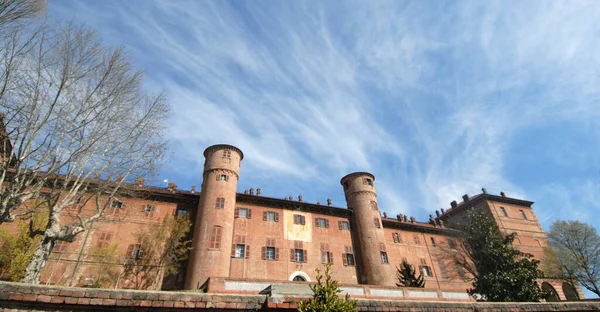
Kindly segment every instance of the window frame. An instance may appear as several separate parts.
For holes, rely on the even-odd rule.
[[[250,209],[248,208],[243,207],[239,207],[238,210],[238,218],[242,218],[249,219]]]
[[[241,258],[241,259],[245,258],[246,254],[246,245],[244,244],[235,244],[235,257],[233,258]]]
[[[342,220],[344,221],[338,221],[339,230],[346,231],[350,231],[350,225],[349,221],[348,221]]]
[[[504,217],[509,217],[507,211],[505,207],[500,207],[500,209]]]
[[[294,262],[299,263],[303,263],[305,262],[304,255],[304,250],[302,249],[296,249],[295,247],[294,252]]]
[[[269,260],[272,261],[276,260],[275,251],[276,253],[276,247],[270,246],[266,246],[265,249],[265,260]],[[270,251],[272,252],[272,256],[270,258]]]
[[[225,207],[225,198],[223,197],[217,197],[215,201],[215,209],[224,209]]]
[[[389,259],[387,255],[387,252],[385,251],[380,251],[380,257],[383,265],[384,264],[389,264]]]
[[[524,221],[525,220],[529,220],[524,210],[523,209],[519,209],[519,211]]]

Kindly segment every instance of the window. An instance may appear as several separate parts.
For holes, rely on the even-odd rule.
[[[248,259],[250,251],[249,252],[249,247],[246,243],[246,236],[244,235],[235,235],[234,241],[232,245],[232,250],[231,257],[236,258],[244,258]]]
[[[215,208],[218,209],[223,209],[225,205],[225,198],[224,198],[218,197],[220,198],[216,198]]]
[[[209,248],[212,249],[220,249],[221,245],[221,241],[222,227],[218,226],[213,226],[209,239]]]
[[[178,208],[175,213],[176,216],[180,217],[184,217],[188,215],[188,213],[189,213],[187,209]]]
[[[106,210],[109,214],[113,214],[117,215],[119,214],[121,209],[122,209],[123,203],[117,200],[113,200],[111,204],[111,208]]]
[[[217,175],[217,181],[228,181],[228,175],[224,174],[221,174]]]
[[[301,241],[294,241],[294,248],[290,250],[290,261],[299,263],[303,263],[307,262],[307,250],[303,248],[303,242]]]
[[[433,276],[432,273],[432,272],[429,266],[421,266],[421,274],[425,277],[429,277]]]
[[[144,209],[145,217],[149,218],[153,217],[155,210],[155,206],[151,205],[152,204],[148,204],[144,206]]]
[[[374,218],[374,223],[375,227],[380,228],[381,226],[379,220],[379,218]]]
[[[464,269],[461,265],[457,263],[456,266],[457,264],[457,272],[460,278],[460,279],[464,280],[466,279],[466,275]]]
[[[420,236],[419,238],[418,234],[415,234],[414,237],[414,241],[416,245],[417,243],[417,245],[421,244],[420,240]]]
[[[343,184],[344,190],[347,190],[349,187],[350,186],[348,181],[345,181]]]
[[[392,233],[394,243],[401,243],[401,239],[399,233]]]
[[[435,247],[437,247],[435,238],[434,237],[430,237],[432,246]]]
[[[262,247],[261,254],[261,259],[266,260],[275,260],[275,261],[279,260],[279,248],[275,248],[275,238],[266,238],[266,246]]]
[[[294,214],[294,224],[306,225],[305,224],[305,216],[297,214]]]
[[[442,278],[443,279],[448,279],[448,275],[445,263],[443,260],[444,259],[438,259],[438,263],[439,265]]]
[[[245,245],[237,244],[235,247],[235,258],[244,258],[245,256]]]
[[[388,260],[387,253],[382,251],[381,253],[380,251],[381,259],[381,260],[383,264],[387,264],[389,263]]]
[[[504,207],[500,207],[502,213],[504,217],[508,217],[508,215],[506,209]]]
[[[137,260],[142,258],[144,257],[144,253],[143,249],[141,245],[141,241],[139,238],[137,244],[133,244],[129,245],[127,251],[126,256],[129,258]]]
[[[52,196],[52,194],[48,192],[40,192],[39,194],[39,198],[46,199],[50,199]]]
[[[315,221],[315,225],[316,227],[325,228],[329,228],[329,220],[325,218],[316,218]]]
[[[223,153],[223,158],[230,158],[231,156],[231,151],[229,150],[224,150]]]
[[[331,252],[329,252],[328,244],[324,243],[321,243],[320,247],[321,255],[321,260],[323,264],[329,263],[333,264],[333,257]]]
[[[373,185],[373,181],[369,178],[363,178],[363,184],[366,185],[372,186]]]
[[[112,233],[108,232],[101,232],[97,245],[98,248],[101,248],[109,245],[112,237]]]
[[[299,276],[295,276],[293,279],[293,281],[299,281],[306,282],[306,279],[304,277],[297,275]]]
[[[338,222],[339,228],[340,230],[344,230],[348,231],[350,230],[349,223],[348,221],[340,221]]]
[[[370,205],[372,210],[378,210],[378,205],[376,201],[370,201]]]
[[[242,218],[251,219],[251,209],[247,208],[236,208],[234,215],[235,218]]]
[[[455,241],[452,239],[448,239],[448,244],[451,249],[456,249],[457,246]]]
[[[343,255],[342,253],[342,257],[343,265],[346,266],[354,266],[355,264],[353,250],[352,246],[345,246],[344,251]]]
[[[521,215],[524,220],[528,220],[526,215],[524,211],[525,210],[519,210]]]
[[[279,214],[278,212],[268,211],[264,211],[263,214],[263,221],[269,221],[278,222],[279,220]]]

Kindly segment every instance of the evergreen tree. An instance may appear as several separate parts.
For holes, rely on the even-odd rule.
[[[542,271],[538,268],[539,262],[530,254],[522,252],[512,246],[516,233],[503,236],[495,222],[482,213],[473,212],[470,216],[470,225],[462,229],[465,234],[463,241],[464,250],[468,255],[462,259],[468,259],[470,263],[459,263],[473,274],[473,288],[467,291],[472,295],[476,295],[479,300],[495,302],[538,302],[547,295],[537,284],[537,279],[542,276]]]
[[[325,276],[322,275],[320,270],[316,268],[317,278],[316,276],[317,284],[315,285],[311,285],[310,287],[313,293],[312,299],[306,300],[302,300],[299,305],[298,312],[344,312],[357,311],[357,300],[351,300],[347,294],[343,299],[337,295],[342,292],[338,285],[337,281],[330,276],[331,264],[327,262],[324,273]],[[326,279],[323,281],[323,276]]]
[[[420,273],[417,278],[415,270],[412,265],[407,262],[403,260],[400,268],[396,267],[397,271],[396,275],[399,282],[395,284],[399,287],[421,287],[421,288],[425,286],[424,278]]]

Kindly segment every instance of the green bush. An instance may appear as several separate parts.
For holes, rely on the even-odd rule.
[[[315,269],[317,283],[315,286],[311,285],[310,287],[313,293],[312,299],[307,300],[303,300],[300,302],[298,310],[301,312],[323,312],[327,311],[336,312],[340,312],[357,311],[357,300],[351,300],[347,294],[343,299],[337,295],[342,292],[338,285],[337,281],[330,276],[331,264],[329,263],[325,266],[324,277],[319,269]]]

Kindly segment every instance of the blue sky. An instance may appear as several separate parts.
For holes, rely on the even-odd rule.
[[[546,230],[554,219],[580,219],[600,228],[600,195],[600,80],[600,1],[568,1],[355,1],[84,1],[50,0],[49,13],[58,19],[74,18],[96,28],[108,45],[125,44],[135,65],[146,72],[146,88],[151,92],[166,91],[174,109],[168,134],[172,154],[154,183],[167,179],[176,182],[183,190],[202,183],[203,150],[211,144],[226,143],[240,147],[245,154],[238,190],[261,187],[265,196],[281,198],[301,194],[309,203],[333,198],[333,205],[346,207],[339,178],[354,171],[368,171],[375,175],[380,207],[391,215],[402,212],[426,221],[427,215],[466,194],[478,194],[484,186],[492,193],[506,192],[508,196],[535,201],[534,210]]]

